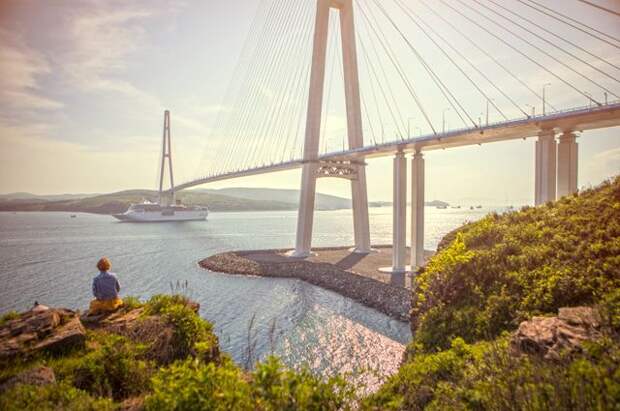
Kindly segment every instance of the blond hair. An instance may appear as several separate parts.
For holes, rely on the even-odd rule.
[[[107,257],[104,257],[100,259],[97,264],[97,268],[101,271],[106,271],[110,270],[111,266],[111,262],[110,261]]]

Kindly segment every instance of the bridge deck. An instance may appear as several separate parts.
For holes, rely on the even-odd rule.
[[[319,156],[318,161],[350,161],[391,155],[398,151],[411,152],[418,150],[425,151],[511,140],[536,136],[543,130],[553,130],[557,132],[568,131],[582,132],[588,130],[620,126],[620,100],[603,106],[582,107],[549,114],[497,123],[486,126],[469,128],[450,131],[443,134],[432,134],[409,139],[325,154]],[[299,159],[277,164],[261,166],[245,170],[233,171],[218,175],[203,178],[184,183],[175,187],[175,191],[213,182],[298,168],[302,166],[303,161]]]

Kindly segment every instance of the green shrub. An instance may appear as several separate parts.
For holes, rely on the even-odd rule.
[[[306,370],[299,372],[284,369],[277,359],[271,357],[264,363],[258,364],[255,371],[248,376],[230,361],[225,361],[219,366],[214,363],[205,363],[195,360],[186,360],[161,370],[153,379],[153,393],[147,397],[145,402],[146,410],[266,410],[329,410],[350,409],[353,397],[353,390],[341,377],[334,377],[325,381]]]
[[[114,405],[110,399],[96,398],[91,397],[88,393],[77,389],[65,383],[58,383],[45,386],[19,385],[4,393],[0,397],[0,409],[8,411],[54,411],[58,410],[75,411],[106,411],[115,409]]]
[[[189,355],[195,356],[200,355],[203,359],[208,361],[217,360],[219,355],[218,342],[217,338],[213,332],[213,328],[212,324],[202,319],[188,304],[189,302],[186,297],[179,295],[156,295],[149,300],[146,304],[145,315],[161,315],[169,323],[174,326],[175,338],[173,344],[175,351],[175,358],[183,359]]]
[[[143,304],[137,297],[133,296],[127,296],[123,298],[123,310],[128,311],[144,306],[144,302]]]
[[[147,397],[145,401],[145,410],[181,410],[185,411],[200,410],[254,410],[250,395],[250,386],[243,377],[242,371],[231,363],[227,362],[218,367],[215,363],[205,364],[196,360],[189,359],[172,365],[163,369],[152,378],[153,394]]]
[[[0,316],[0,327],[4,326],[8,321],[19,318],[20,314],[16,311],[10,311],[5,313]]]
[[[264,362],[258,364],[252,375],[252,392],[257,409],[272,410],[337,410],[350,408],[354,398],[354,390],[342,377],[337,376],[324,380],[314,375],[305,368],[299,371],[286,370],[277,358],[271,356]]]
[[[602,301],[607,291],[620,289],[620,176],[578,196],[565,197],[558,202],[501,215],[492,214],[475,223],[468,224],[451,234],[417,279],[417,288],[413,297],[412,326],[416,341],[429,350],[448,348],[452,338],[461,337],[468,342],[494,338],[503,331],[513,329],[522,321],[535,315],[558,312],[559,307],[596,304]]]
[[[418,352],[377,392],[363,400],[361,410],[518,410],[605,410],[617,409],[620,392],[620,343],[604,337],[601,341],[587,344],[583,354],[566,355],[557,363],[530,356],[516,356],[509,353],[507,337],[501,337],[493,342],[486,342],[469,345],[458,339],[453,341],[450,349],[435,353]]]
[[[50,361],[50,365],[54,370],[58,378],[67,382],[78,388],[97,396],[110,397],[116,399],[122,399],[142,393],[149,389],[151,376],[153,372],[153,364],[141,359],[146,347],[133,343],[124,337],[112,334],[102,333],[91,333],[91,348],[86,352]]]

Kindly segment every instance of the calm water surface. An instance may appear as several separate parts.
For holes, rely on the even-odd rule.
[[[224,275],[203,270],[196,264],[199,260],[215,253],[236,249],[284,248],[294,244],[296,212],[249,212],[245,213],[212,213],[207,222],[143,224],[118,223],[112,217],[86,214],[71,218],[69,213],[0,213],[0,312],[28,309],[35,300],[47,305],[86,308],[91,298],[90,287],[96,261],[103,255],[110,257],[123,287],[122,294],[147,298],[153,294],[170,292],[170,283],[189,283],[188,295],[201,304],[200,314],[214,323],[222,348],[241,364],[247,356],[249,322],[255,317],[252,334],[256,344],[256,356],[263,357],[273,351],[292,367],[304,364],[324,375],[336,372],[355,372],[361,369],[374,369],[378,377],[368,377],[363,381],[372,387],[384,376],[393,373],[399,364],[405,345],[411,337],[408,324],[397,321],[342,296],[298,280],[274,279]],[[352,244],[352,223],[350,210],[316,212],[314,245],[319,247]],[[489,212],[490,208],[438,210],[427,206],[426,248],[433,250],[444,234],[468,220],[473,221]],[[391,207],[371,209],[371,232],[374,244],[391,243]]]

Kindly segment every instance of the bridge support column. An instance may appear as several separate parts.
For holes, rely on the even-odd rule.
[[[576,134],[570,131],[565,131],[559,138],[558,151],[557,153],[558,157],[557,170],[557,197],[560,198],[577,192],[578,164],[578,145],[576,142]]]
[[[302,171],[302,179],[298,219],[296,247],[293,256],[304,257],[310,255],[311,247],[317,163],[319,145],[325,74],[326,53],[329,25],[330,8],[339,10],[342,43],[344,81],[347,117],[347,128],[349,148],[363,147],[363,135],[355,33],[352,0],[317,0],[317,4],[309,94],[304,151],[304,165]],[[355,252],[366,253],[371,251],[370,240],[365,165],[356,165],[358,177],[351,182],[354,233],[355,241]]]
[[[425,188],[425,167],[423,155],[420,151],[416,151],[411,161],[411,229],[411,263],[412,270],[424,264],[424,218]]]
[[[553,130],[545,130],[539,134],[538,141],[536,141],[535,156],[535,205],[540,205],[556,199],[556,161],[557,145],[555,139],[555,135]]]
[[[397,273],[406,271],[406,233],[407,181],[407,166],[405,157],[403,152],[398,152],[394,158],[393,163],[393,248],[392,271]]]

